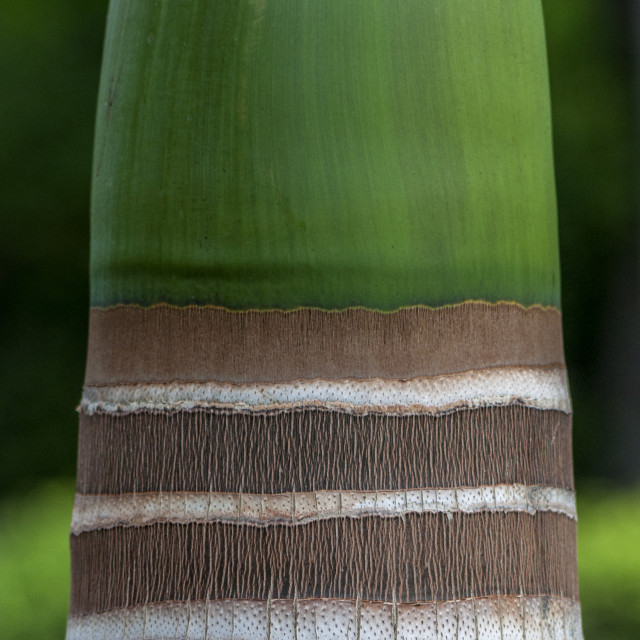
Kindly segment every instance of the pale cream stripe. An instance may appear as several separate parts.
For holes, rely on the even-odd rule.
[[[567,598],[543,596],[489,596],[455,601],[444,601],[413,604],[325,599],[272,600],[266,601],[236,600],[159,603],[83,616],[70,616],[67,629],[66,640],[337,640],[463,640],[582,640],[580,604]]]
[[[81,407],[84,412],[130,412],[142,410],[191,410],[199,408],[215,408],[231,411],[264,412],[308,408],[320,408],[357,413],[416,414],[423,413],[438,413],[465,407],[471,408],[506,405],[518,403],[534,408],[559,410],[568,413],[571,409],[565,367],[533,368],[510,367],[478,370],[458,374],[402,380],[370,379],[329,380],[313,379],[279,383],[240,384],[219,382],[92,386],[85,386]]]
[[[372,515],[387,517],[400,517],[409,513],[473,513],[483,511],[521,511],[533,514],[539,511],[554,511],[576,520],[575,494],[571,491],[557,488],[514,484],[474,487],[388,491],[323,491],[304,493],[254,494],[192,492],[148,493],[113,495],[76,495],[71,529],[74,534],[119,526],[139,526],[162,522],[178,523],[231,522],[254,525],[265,525],[277,523],[295,525],[317,520],[340,517],[362,517]]]

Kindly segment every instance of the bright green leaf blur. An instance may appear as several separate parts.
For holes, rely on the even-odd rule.
[[[578,493],[579,526],[578,531],[578,552],[581,601],[586,640],[630,640],[640,637],[640,489],[623,491],[594,486],[590,489],[585,489]]]
[[[69,596],[70,575],[69,560],[69,533],[73,501],[73,484],[71,480],[51,481],[24,495],[4,498],[0,505],[0,636],[13,640],[61,640],[64,636]]]

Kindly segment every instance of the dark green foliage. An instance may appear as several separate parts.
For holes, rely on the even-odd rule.
[[[106,4],[103,0],[57,3],[40,2],[36,0],[3,0],[0,4],[0,264],[0,437],[0,488],[6,490],[45,476],[74,473],[76,422],[73,410],[79,399],[86,349],[88,289],[87,281],[89,185],[94,115]]]

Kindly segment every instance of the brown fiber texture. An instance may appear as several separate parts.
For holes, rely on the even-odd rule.
[[[438,416],[354,415],[317,409],[268,414],[226,413],[215,409],[175,412],[97,413],[80,417],[78,492],[87,494],[172,491],[204,491],[260,493],[304,492],[322,490],[384,490],[514,484],[573,488],[570,417],[562,412],[511,406],[461,410]]]
[[[315,309],[234,312],[212,307],[177,308],[166,305],[150,307],[125,306],[91,310],[86,385],[103,385],[123,383],[185,381],[271,382],[309,378],[409,378],[452,373],[480,368],[504,366],[550,366],[564,363],[560,312],[535,306],[527,309],[517,304],[469,302],[459,305],[434,309],[417,307],[386,313],[357,308],[334,312]]]
[[[162,524],[101,530],[72,537],[72,590],[70,610],[75,615],[152,602],[234,598],[253,599],[308,597],[414,602],[483,596],[493,594],[529,595],[544,594],[578,598],[575,559],[575,521],[554,513],[479,513],[448,516],[444,514],[408,515],[403,518],[340,518],[291,527],[276,525],[265,527],[214,523],[206,524]]]

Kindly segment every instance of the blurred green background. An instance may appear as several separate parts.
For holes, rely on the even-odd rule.
[[[86,346],[88,305],[88,212],[93,122],[107,0],[69,0],[60,3],[37,0],[1,0],[0,13],[0,633],[17,640],[63,638],[69,583],[67,536],[72,504],[77,423],[74,408],[80,397]],[[587,640],[637,640],[640,636],[640,348],[640,242],[637,141],[640,110],[640,13],[638,0],[545,0],[553,110],[563,275],[564,318],[567,356],[575,411],[574,440],[579,506],[579,557],[585,636]]]

